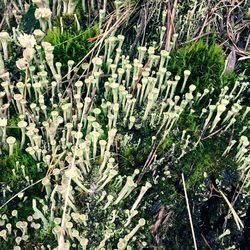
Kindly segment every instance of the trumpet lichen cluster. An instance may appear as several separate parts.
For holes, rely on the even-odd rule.
[[[41,166],[48,170],[41,182],[46,196],[38,201],[34,198],[30,200],[33,211],[28,215],[29,221],[18,221],[13,227],[19,235],[12,244],[21,247],[33,239],[31,228],[46,230],[51,229],[59,248],[68,249],[73,246],[93,249],[117,246],[118,249],[124,249],[128,246],[139,248],[148,245],[142,228],[152,226],[152,220],[146,213],[150,206],[149,200],[145,199],[145,193],[155,190],[161,181],[169,182],[173,170],[166,167],[162,170],[166,155],[174,155],[176,165],[189,153],[196,150],[201,142],[215,133],[225,135],[237,124],[247,122],[249,108],[241,105],[241,95],[247,88],[249,84],[243,77],[236,82],[232,89],[226,86],[222,88],[218,96],[212,96],[213,89],[207,90],[206,94],[199,94],[189,78],[190,73],[187,69],[183,73],[183,78],[168,71],[171,60],[168,52],[163,50],[158,54],[155,47],[138,47],[138,57],[132,60],[123,53],[122,44],[124,39],[122,35],[110,37],[105,44],[104,54],[94,58],[89,63],[90,73],[82,80],[73,80],[71,91],[67,91],[60,68],[62,63],[54,61],[54,48],[50,43],[36,40],[34,35],[29,37],[25,34],[16,38],[25,49],[32,48],[32,55],[28,60],[25,56],[17,61],[17,66],[23,73],[25,83],[19,82],[13,85],[8,71],[4,72],[2,106],[9,98],[13,98],[11,104],[15,107],[20,120],[17,125],[20,130],[20,137],[16,138],[11,135],[11,130],[6,134],[7,115],[1,119],[1,140],[11,156],[17,140],[21,141],[21,147]],[[140,152],[148,137],[151,133],[149,158],[145,160],[144,166],[131,164],[130,169],[124,169],[119,160],[119,152],[131,147]],[[236,162],[240,163],[246,158],[248,141],[245,128],[240,132],[241,136],[233,138],[241,144],[226,147],[224,155],[229,154],[232,149],[236,150]],[[178,124],[185,114],[199,116],[199,122],[197,131],[180,130]],[[180,143],[175,143],[163,151],[164,144],[174,135]],[[71,60],[67,62],[68,75],[72,75],[75,62]],[[2,235],[3,240],[13,241],[11,234],[7,232]],[[238,167],[246,172],[249,166],[245,162]],[[109,62],[105,73],[101,67],[105,62]],[[21,166],[25,178],[27,166]],[[7,189],[5,194],[6,198],[11,195]],[[137,137],[143,132],[147,137]],[[204,113],[197,113],[201,108],[200,104]],[[33,182],[27,178],[27,185]],[[20,60],[24,61],[20,67]]]
[[[140,39],[136,36],[129,36],[123,27],[131,28],[131,14],[141,6],[139,1],[115,1],[111,5],[109,1],[43,0],[15,1],[9,5],[12,12],[4,15],[7,29],[0,32],[0,168],[3,173],[0,178],[0,249],[118,249],[152,249],[156,247],[180,249],[193,247],[193,240],[197,242],[199,248],[240,249],[247,221],[250,161],[249,146],[249,128],[250,108],[246,98],[249,91],[249,80],[244,71],[237,76],[225,72],[226,62],[222,49],[213,41],[211,47],[204,40],[196,41],[189,46],[176,50],[183,36],[189,38],[194,29],[187,21],[200,17],[206,9],[203,1],[198,12],[189,12],[188,16],[177,21],[177,33],[170,33],[165,9],[170,7],[159,1],[149,1],[144,10],[155,3],[159,9],[144,29],[142,24],[134,25],[133,29],[149,37]],[[22,29],[22,15],[33,15],[36,25],[26,34]],[[161,24],[153,41],[148,33],[150,25],[156,21]],[[94,19],[98,22],[85,32],[81,28]],[[189,225],[187,209],[189,204],[191,209],[193,224]],[[190,204],[186,203],[183,187],[187,187]],[[177,18],[185,4],[177,7]],[[192,232],[197,232],[195,240],[191,238]],[[75,27],[69,29],[67,21]],[[171,39],[167,42],[169,33]],[[192,5],[197,6],[196,0]]]

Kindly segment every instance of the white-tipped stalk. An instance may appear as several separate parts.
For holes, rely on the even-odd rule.
[[[132,210],[131,208],[130,212],[128,209],[127,212],[125,211],[128,215],[128,217],[126,223],[125,222],[124,227],[127,227],[131,222],[132,218],[138,214],[138,211],[136,210]]]
[[[226,110],[226,106],[221,104],[219,106],[218,104],[217,111],[216,117],[215,117],[210,130],[210,133],[213,131],[217,124],[221,119],[221,117],[220,119],[222,113]]]
[[[159,68],[163,68],[165,65],[166,60],[169,55],[169,52],[165,50],[162,50],[161,53],[161,57],[160,64]]]
[[[214,105],[210,105],[209,108],[209,114],[205,121],[203,128],[204,130],[206,128],[212,117],[213,113],[216,108],[216,106]]]
[[[7,138],[6,141],[9,147],[9,156],[11,156],[13,154],[15,142],[16,142],[16,138],[11,136]]]
[[[2,47],[4,58],[4,60],[8,60],[8,43],[11,39],[8,33],[4,31],[3,31],[1,32],[0,33],[0,40]]]
[[[123,238],[127,241],[125,242],[129,242],[130,239],[136,234],[138,230],[146,224],[146,223],[145,219],[141,218],[138,222],[138,224],[131,230],[129,234],[128,234]]]
[[[25,141],[25,129],[27,126],[28,125],[27,122],[23,121],[19,121],[21,122],[18,122],[18,127],[21,129],[21,133],[22,135],[20,148],[22,149],[24,145]]]
[[[148,102],[145,110],[144,115],[142,119],[143,120],[145,121],[147,118],[149,113],[153,106],[154,101],[154,97],[153,93],[150,93],[148,96]]]
[[[118,195],[118,196],[114,203],[115,205],[119,203],[122,199],[134,189],[137,185],[134,181],[132,177],[130,176],[128,176],[127,179],[125,186],[124,186]]]
[[[148,181],[145,186],[142,187],[139,195],[133,205],[131,209],[131,210],[135,210],[138,206],[144,195],[147,191],[148,189],[152,187],[152,186]]]
[[[109,151],[112,144],[113,144],[115,136],[116,136],[117,131],[118,130],[114,128],[112,129],[108,132],[108,140],[107,147],[106,151]]]
[[[109,207],[112,202],[114,198],[114,196],[110,195],[108,195],[107,198],[108,201],[107,202],[103,208],[103,210],[105,210]]]
[[[51,192],[51,183],[49,178],[47,177],[45,177],[42,181],[43,186],[45,187],[47,198],[48,199]]]
[[[5,118],[0,118],[0,127],[2,131],[2,142],[5,142],[6,138],[6,134],[7,122],[8,120]]]
[[[72,68],[75,62],[73,60],[69,60],[68,63],[68,68],[67,79],[69,80],[71,78],[71,74]]]
[[[181,92],[182,94],[184,90],[188,79],[191,73],[189,70],[185,70],[184,73],[184,79],[181,90]]]
[[[136,119],[134,116],[130,116],[129,121],[129,125],[128,126],[129,130],[132,129],[133,125],[134,126]]]

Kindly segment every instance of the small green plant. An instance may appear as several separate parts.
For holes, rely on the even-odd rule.
[[[181,48],[175,52],[171,53],[171,63],[169,66],[168,70],[174,74],[181,75],[182,70],[189,69],[191,72],[190,78],[191,83],[196,85],[198,91],[203,90],[206,88],[213,87],[217,90],[232,81],[235,77],[233,73],[226,75],[223,74],[225,66],[226,56],[221,47],[216,44],[214,40],[208,43],[203,40],[199,40],[199,41],[192,43]]]
[[[42,171],[38,174],[36,162],[28,153],[24,153],[20,148],[19,144],[15,147],[13,155],[10,156],[6,155],[0,158],[0,171],[5,173],[6,174],[0,176],[0,183],[4,183],[5,185],[9,185],[11,188],[14,187],[16,188],[17,186],[21,187],[21,186],[25,187],[27,185],[24,174],[25,172],[25,175],[30,177],[35,180],[39,175],[42,179],[44,173]],[[22,171],[22,167],[20,166],[25,166],[25,171]]]
[[[96,37],[99,32],[98,27],[94,26],[83,31],[82,30],[78,32],[75,30],[66,30],[62,33],[59,27],[55,28],[51,31],[48,32],[45,38],[45,41],[49,42],[55,47],[54,51],[55,59],[54,57],[55,62],[62,61],[66,62],[73,58],[75,62],[79,62],[89,51],[93,45],[90,39]],[[64,64],[62,68],[63,73],[66,73],[66,68]]]

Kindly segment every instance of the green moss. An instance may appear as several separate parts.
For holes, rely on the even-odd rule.
[[[178,119],[178,123],[177,127],[181,130],[179,131],[186,130],[190,135],[190,133],[197,134],[199,126],[199,124],[200,120],[198,115],[193,113],[194,114],[186,113],[188,112],[183,112],[181,115],[179,121]]]
[[[20,120],[18,116],[19,115],[13,115],[8,121],[8,126],[17,126],[17,125]]]
[[[246,18],[249,19],[250,19],[250,9],[249,7],[247,13]]]
[[[204,181],[204,172],[206,172],[210,177],[215,179],[222,175],[226,175],[228,171],[236,171],[237,165],[234,160],[233,156],[231,155],[227,157],[223,157],[222,155],[224,151],[227,146],[227,142],[225,137],[220,137],[222,138],[210,139],[205,141],[193,151],[189,153],[184,157],[182,162],[183,166],[182,171],[188,175],[187,180],[187,188],[194,189]]]
[[[164,152],[165,152],[171,147],[174,142],[173,138],[170,136],[168,136],[160,146],[159,152],[164,154]]]
[[[189,69],[191,72],[189,79],[190,84],[194,84],[197,86],[197,90],[200,91],[206,88],[213,87],[217,90],[223,86],[227,84],[235,78],[233,72],[228,75],[223,75],[225,64],[226,56],[221,47],[216,44],[215,41],[207,42],[203,40],[198,41],[181,48],[175,52],[171,53],[171,58],[168,69],[172,74],[176,74],[182,76],[184,70]]]
[[[141,133],[146,131],[136,130],[134,134],[133,141],[127,145],[126,145],[120,149],[120,153],[119,162],[120,162],[122,167],[121,169],[121,173],[125,175],[128,175],[133,173],[134,169],[139,168],[140,170],[143,166],[152,149],[152,147],[151,143],[152,139],[151,134],[145,133]],[[139,138],[140,139],[140,143],[138,147]]]
[[[23,176],[22,173],[20,166],[23,165],[26,167],[25,170],[26,174],[30,179],[37,180],[38,178],[42,178],[44,173],[40,172],[37,171],[37,167],[36,162],[29,154],[24,152],[20,148],[19,142],[17,140],[16,146],[15,146],[13,155],[9,156],[6,151],[6,155],[1,157],[0,160],[0,171],[5,174],[0,175],[0,183],[5,185],[9,185],[12,189],[12,187],[19,188],[17,187],[22,187],[26,181]],[[14,175],[12,171],[14,169],[16,173],[16,175]],[[19,163],[19,167],[15,166],[18,161]]]
[[[67,67],[67,61],[73,59],[77,63],[89,52],[93,45],[93,42],[90,42],[89,39],[97,36],[99,31],[95,25],[94,27],[89,28],[84,31],[80,31],[78,32],[74,29],[71,30],[65,29],[63,33],[61,33],[60,28],[57,27],[52,30],[54,31],[48,31],[47,36],[46,34],[45,40],[55,46],[54,53],[55,58],[55,62],[64,62],[62,69],[64,74],[66,73]]]

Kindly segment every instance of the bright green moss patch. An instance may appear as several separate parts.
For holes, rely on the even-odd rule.
[[[86,56],[86,55],[90,50],[94,44],[89,39],[97,36],[99,32],[97,27],[95,26],[82,31],[77,32],[75,29],[71,30],[65,29],[62,34],[60,28],[54,28],[53,31],[48,31],[48,32],[45,38],[45,41],[49,42],[55,47],[54,52],[54,62],[66,62],[73,59],[77,63]],[[66,73],[66,64],[63,64],[62,71],[63,69],[63,73]]]
[[[217,90],[223,86],[229,84],[235,77],[233,73],[226,75],[223,74],[225,66],[226,55],[220,46],[215,43],[215,40],[208,43],[203,40],[199,40],[198,42],[191,43],[179,49],[171,55],[170,65],[169,65],[168,69],[172,74],[176,74],[181,76],[183,71],[187,69],[191,71],[191,74],[189,78],[189,82],[196,85],[199,91],[203,90],[206,88],[214,87]]]
[[[237,170],[237,166],[233,157],[231,156],[226,157],[222,156],[224,150],[227,146],[227,142],[223,136],[222,138],[210,139],[201,142],[201,143],[196,149],[189,153],[184,157],[182,161],[183,167],[183,171],[188,174],[187,187],[190,189],[194,188],[194,191],[204,180],[204,173],[206,172],[211,178],[215,179],[219,177],[227,174],[227,172],[235,171]]]
[[[26,153],[21,150],[19,145],[16,145],[15,149],[14,150],[14,154],[10,156],[7,155],[3,157],[1,157],[0,162],[0,171],[5,173],[3,174],[5,175],[0,175],[0,182],[10,186],[11,187],[16,187],[19,185],[19,181],[24,184],[26,182],[25,178],[22,173],[22,169],[21,166],[24,165],[25,167],[25,174],[31,178],[35,180],[36,180],[40,177],[42,178],[44,173],[42,172],[44,171],[39,172],[37,168],[36,162],[30,155]],[[13,172],[14,169],[14,174]]]

